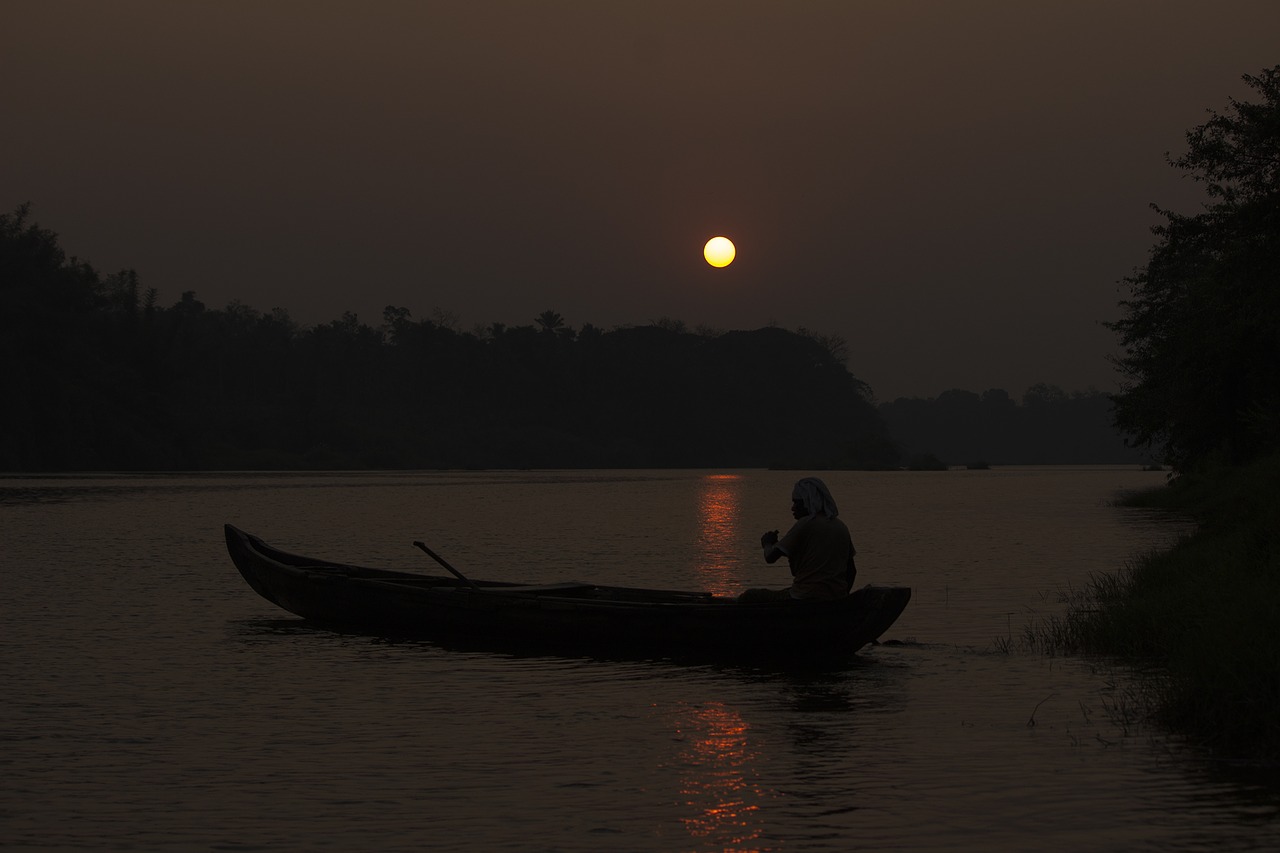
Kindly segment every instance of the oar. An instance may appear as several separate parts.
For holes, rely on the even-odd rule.
[[[463,581],[476,591],[481,591],[478,586],[445,560],[434,552],[421,541],[414,541],[413,545],[419,548],[454,575],[459,579]]]

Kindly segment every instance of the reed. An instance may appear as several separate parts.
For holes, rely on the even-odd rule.
[[[1280,455],[1241,469],[1212,468],[1183,477],[1163,489],[1130,497],[1125,503],[1190,513],[1198,522],[1197,531],[1166,551],[1145,554],[1116,572],[1092,577],[1086,588],[1069,596],[1066,612],[1027,627],[1023,641],[1044,653],[1107,657],[1140,670],[1153,719],[1227,754],[1280,760],[1280,563],[1276,545],[1280,519]]]

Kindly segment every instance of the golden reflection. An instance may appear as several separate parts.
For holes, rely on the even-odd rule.
[[[683,803],[692,813],[681,820],[692,837],[725,851],[760,851],[763,820],[760,807],[769,794],[756,783],[755,763],[759,757],[748,739],[749,726],[737,711],[720,703],[709,703],[702,706],[688,708],[677,721],[678,733],[685,741],[680,757],[683,765],[681,793]]]
[[[740,501],[741,477],[734,474],[706,475],[702,480],[698,496],[698,544],[700,555],[699,568],[703,589],[716,595],[736,595],[741,591],[742,585],[738,547],[740,543]]]

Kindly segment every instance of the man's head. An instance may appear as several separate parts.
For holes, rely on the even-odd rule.
[[[817,477],[807,477],[798,481],[793,488],[792,499],[792,512],[795,519],[812,518],[820,514],[829,517],[834,517],[839,513],[836,504],[824,482]]]

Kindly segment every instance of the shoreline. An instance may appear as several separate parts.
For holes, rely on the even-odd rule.
[[[1280,476],[1280,453],[1239,468],[1209,467],[1179,477],[1165,486],[1125,496],[1122,505],[1183,513],[1196,520],[1197,529],[1166,550],[1142,555],[1122,569],[1094,578],[1063,615],[1027,628],[1027,643],[1045,653],[1105,657],[1138,671],[1147,718],[1168,730],[1184,735],[1224,758],[1280,763],[1280,641],[1280,563],[1273,520],[1280,517],[1280,496],[1274,486]]]

